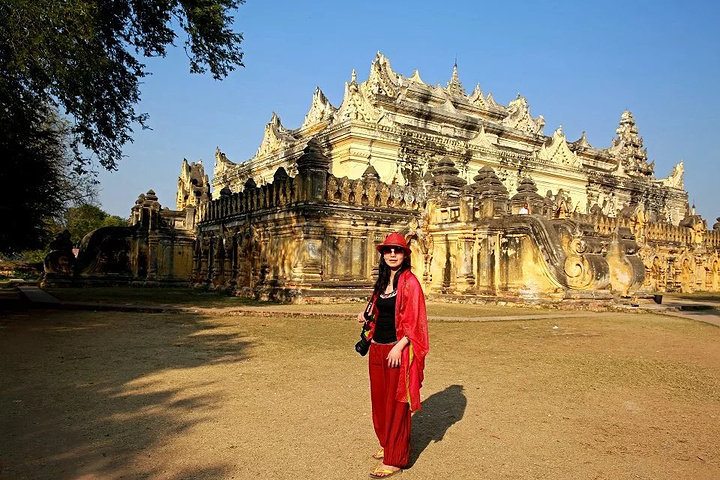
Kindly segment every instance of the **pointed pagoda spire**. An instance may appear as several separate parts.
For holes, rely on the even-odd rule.
[[[610,153],[618,156],[626,172],[632,176],[652,176],[654,172],[647,162],[647,149],[643,147],[643,141],[642,137],[638,135],[638,129],[633,115],[629,110],[625,110],[622,114],[619,126],[616,130],[617,138],[612,139],[612,145],[609,150]]]
[[[337,109],[332,106],[318,85],[317,87],[313,96],[312,104],[310,109],[306,115],[303,123],[301,127],[303,129],[307,128],[312,125],[325,121],[332,121],[332,120]]]
[[[576,141],[571,144],[576,148],[580,148],[583,149],[592,148],[592,147],[587,140],[586,133],[586,131],[583,131],[581,137]]]
[[[447,92],[453,95],[460,96],[465,96],[466,94],[462,84],[459,79],[458,73],[457,60],[453,67],[453,71],[451,79],[448,83],[446,89]]]
[[[483,107],[486,107],[486,102],[483,96],[483,93],[481,89],[479,84],[477,84],[469,98],[470,103]]]
[[[379,180],[380,176],[376,169],[371,165],[369,161],[368,160],[368,165],[366,169],[361,176],[362,178],[367,179],[372,179]]]
[[[425,84],[420,77],[419,72],[416,68],[409,80],[413,82],[421,84]]]

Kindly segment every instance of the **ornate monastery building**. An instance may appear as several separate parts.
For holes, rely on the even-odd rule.
[[[593,148],[584,137],[569,143],[560,128],[545,136],[543,116],[532,117],[526,98],[519,96],[505,107],[477,87],[468,95],[455,68],[446,87],[426,85],[416,71],[408,78],[393,71],[388,60],[378,52],[367,80],[359,84],[354,70],[339,107],[333,107],[318,87],[302,126],[288,130],[274,113],[255,156],[237,165],[217,149],[211,192],[202,165],[183,162],[175,211],[161,210],[153,191],[141,196],[133,210],[132,227],[111,234],[95,231],[74,267],[61,272],[49,261],[49,281],[99,282],[111,275],[118,281],[191,283],[235,290],[240,293],[296,300],[310,297],[363,296],[369,289],[378,258],[374,246],[394,230],[411,240],[413,268],[430,295],[476,299],[491,297],[538,299],[605,298],[669,291],[718,290],[720,286],[720,222],[708,232],[706,222],[689,207],[681,161],[667,178],[657,179],[632,114],[624,111],[610,147]],[[108,257],[99,238],[124,236],[128,259],[113,258],[98,266],[98,258]]]

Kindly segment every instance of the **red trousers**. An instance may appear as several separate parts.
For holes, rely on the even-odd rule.
[[[400,374],[400,368],[388,368],[387,356],[394,345],[372,343],[369,352],[369,370],[372,410],[373,425],[380,444],[384,449],[384,464],[399,467],[406,467],[409,461],[410,445],[411,416],[408,403],[397,401],[396,396]]]

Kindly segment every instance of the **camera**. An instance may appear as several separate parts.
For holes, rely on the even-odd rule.
[[[361,355],[361,356],[365,356],[367,353],[369,349],[371,341],[366,338],[364,334],[361,333],[361,339],[355,345],[355,351]]]

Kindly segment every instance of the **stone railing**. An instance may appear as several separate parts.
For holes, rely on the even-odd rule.
[[[665,243],[675,243],[691,245],[693,241],[693,230],[686,227],[677,226],[667,223],[648,223],[644,229],[644,237],[646,242]]]
[[[385,183],[374,177],[365,177],[351,180],[346,177],[338,178],[328,173],[321,198],[311,200],[372,208],[389,208],[418,211],[424,209],[426,202],[426,194],[422,187],[403,186]],[[274,182],[258,187],[248,186],[241,192],[222,194],[219,198],[198,206],[197,217],[199,222],[213,221],[267,209],[274,209],[304,200],[309,200],[300,185],[309,181],[302,175],[290,177],[283,173],[276,174]]]
[[[258,187],[247,188],[243,191],[229,194],[224,194],[219,198],[198,206],[197,217],[200,222],[212,221],[266,209],[273,209],[287,205],[298,200],[295,181],[293,177],[281,177],[277,176],[274,182]]]
[[[394,184],[389,185],[373,177],[360,178],[352,180],[347,177],[338,178],[329,174],[325,195],[325,201],[375,208],[393,208],[419,210],[425,208],[426,196],[422,187],[401,186]]]
[[[573,213],[569,218],[579,223],[587,224],[592,226],[596,232],[602,235],[610,235],[615,232],[618,228],[630,228],[633,232],[636,226],[635,222],[631,219],[620,217],[611,217],[603,215],[597,215],[577,213]]]
[[[720,231],[713,230],[709,230],[705,236],[704,243],[705,247],[709,249],[720,250]]]

